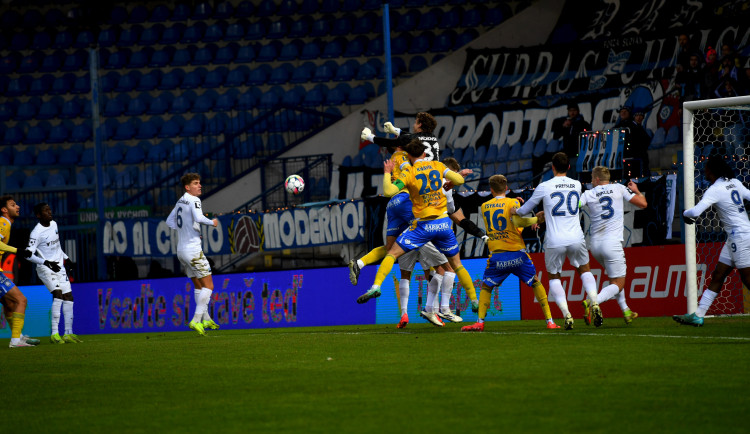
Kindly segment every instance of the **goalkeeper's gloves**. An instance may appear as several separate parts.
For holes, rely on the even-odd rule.
[[[371,128],[364,127],[361,134],[361,139],[365,141],[368,141],[373,142],[374,140],[374,135],[370,129]]]
[[[696,219],[692,217],[690,217],[683,215],[683,220],[685,224],[690,225],[694,224]]]
[[[399,136],[401,132],[401,129],[396,127],[390,122],[385,122],[384,125],[384,131],[387,133],[394,134],[397,136]]]
[[[60,265],[56,262],[48,261],[50,260],[45,260],[43,264],[49,268],[54,272],[59,272],[61,269]]]

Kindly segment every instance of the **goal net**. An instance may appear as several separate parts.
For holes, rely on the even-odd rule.
[[[748,142],[750,138],[750,97],[734,97],[720,99],[686,102],[683,107],[684,209],[692,208],[701,198],[710,185],[704,175],[705,164],[710,156],[721,155],[734,170],[736,178],[748,186],[750,182],[750,153]],[[687,275],[687,312],[694,312],[697,308],[698,299],[711,281],[711,274],[717,262],[726,237],[725,233],[715,208],[711,207],[699,217],[694,225],[684,225]],[[726,280],[722,291],[711,306],[708,315],[721,315],[747,313],[745,294],[738,272],[734,270]]]

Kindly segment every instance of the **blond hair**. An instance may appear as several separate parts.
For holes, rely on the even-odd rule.
[[[601,181],[610,181],[611,174],[609,169],[603,166],[597,166],[593,169],[592,174],[592,178],[594,177],[599,179]]]

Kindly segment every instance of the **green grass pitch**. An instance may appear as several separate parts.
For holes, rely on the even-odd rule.
[[[669,318],[639,318],[628,328],[620,318],[608,319],[600,329],[585,326],[579,318],[573,331],[545,330],[542,321],[488,322],[485,333],[460,333],[458,323],[441,328],[416,324],[399,331],[393,325],[217,331],[202,339],[192,332],[176,333],[83,336],[84,344],[51,345],[45,341],[39,347],[1,350],[0,367],[3,377],[5,423],[21,432],[307,432],[409,433],[418,432],[746,432],[750,370],[750,317],[707,319],[703,329],[677,325]]]

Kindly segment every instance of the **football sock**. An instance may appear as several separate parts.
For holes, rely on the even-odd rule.
[[[208,288],[204,288],[201,290],[205,290],[208,291],[208,302],[207,302],[205,311],[203,313],[202,317],[202,321],[213,321],[209,314],[208,306],[209,306],[211,300],[212,290]]]
[[[596,279],[590,271],[581,274],[581,278],[583,285],[583,287],[589,299],[590,300],[598,304],[597,299],[597,290]]]
[[[51,334],[59,334],[59,325],[63,300],[58,298],[53,298],[51,310]]]
[[[360,268],[362,268],[367,265],[372,264],[384,258],[387,254],[387,250],[385,246],[381,246],[375,248],[368,253],[363,257],[358,260],[358,264]]]
[[[15,343],[17,343],[20,339],[24,324],[25,320],[25,313],[13,312],[12,317],[13,319],[11,325],[11,339],[17,339]]]
[[[488,288],[483,287],[480,292],[478,318],[478,322],[483,322],[486,317],[490,304],[491,300],[491,296],[492,290]]]
[[[400,300],[401,313],[402,315],[408,312],[408,306],[410,286],[410,279],[401,279],[398,284]]]
[[[442,282],[444,277],[438,274],[435,274],[430,281],[428,285],[428,290],[430,295],[432,295],[432,304],[428,305],[431,307],[431,312],[435,313],[439,312],[439,293]]]
[[[544,313],[545,319],[550,320],[552,317],[548,302],[546,290],[540,281],[535,281],[532,285],[533,292],[538,302]]]
[[[197,300],[195,312],[193,318],[191,322],[201,322],[204,311],[205,312],[208,301],[210,296],[209,291],[211,290],[202,289]]]
[[[707,311],[710,307],[716,297],[717,297],[718,293],[708,289],[706,289],[703,293],[699,302],[698,307],[696,311],[696,315],[700,317],[704,317]]]
[[[623,312],[629,310],[626,299],[625,294],[625,290],[621,291],[615,296],[618,303],[620,307]]]
[[[74,302],[72,301],[64,300],[62,303],[62,307],[64,318],[64,322],[65,334],[73,334],[73,319],[74,317],[73,313],[74,309]]]
[[[380,286],[390,272],[396,260],[397,259],[393,256],[389,254],[386,255],[378,269],[373,286]]]
[[[620,290],[618,286],[614,284],[611,284],[606,287],[602,289],[597,296],[596,301],[598,305],[613,298],[616,297]]]
[[[456,274],[452,272],[445,272],[441,286],[441,310],[445,313],[450,312],[450,300],[455,279]]]
[[[430,291],[428,290],[424,307],[424,311],[428,313],[432,313],[433,311],[433,305],[435,294]]]
[[[460,283],[467,293],[472,301],[477,299],[476,291],[471,277],[466,269],[462,265],[455,270],[455,271]]]
[[[570,313],[567,303],[566,299],[566,295],[562,285],[560,279],[549,279],[549,288],[550,294],[554,299],[555,303],[557,304],[563,315],[563,317],[567,317]]]

